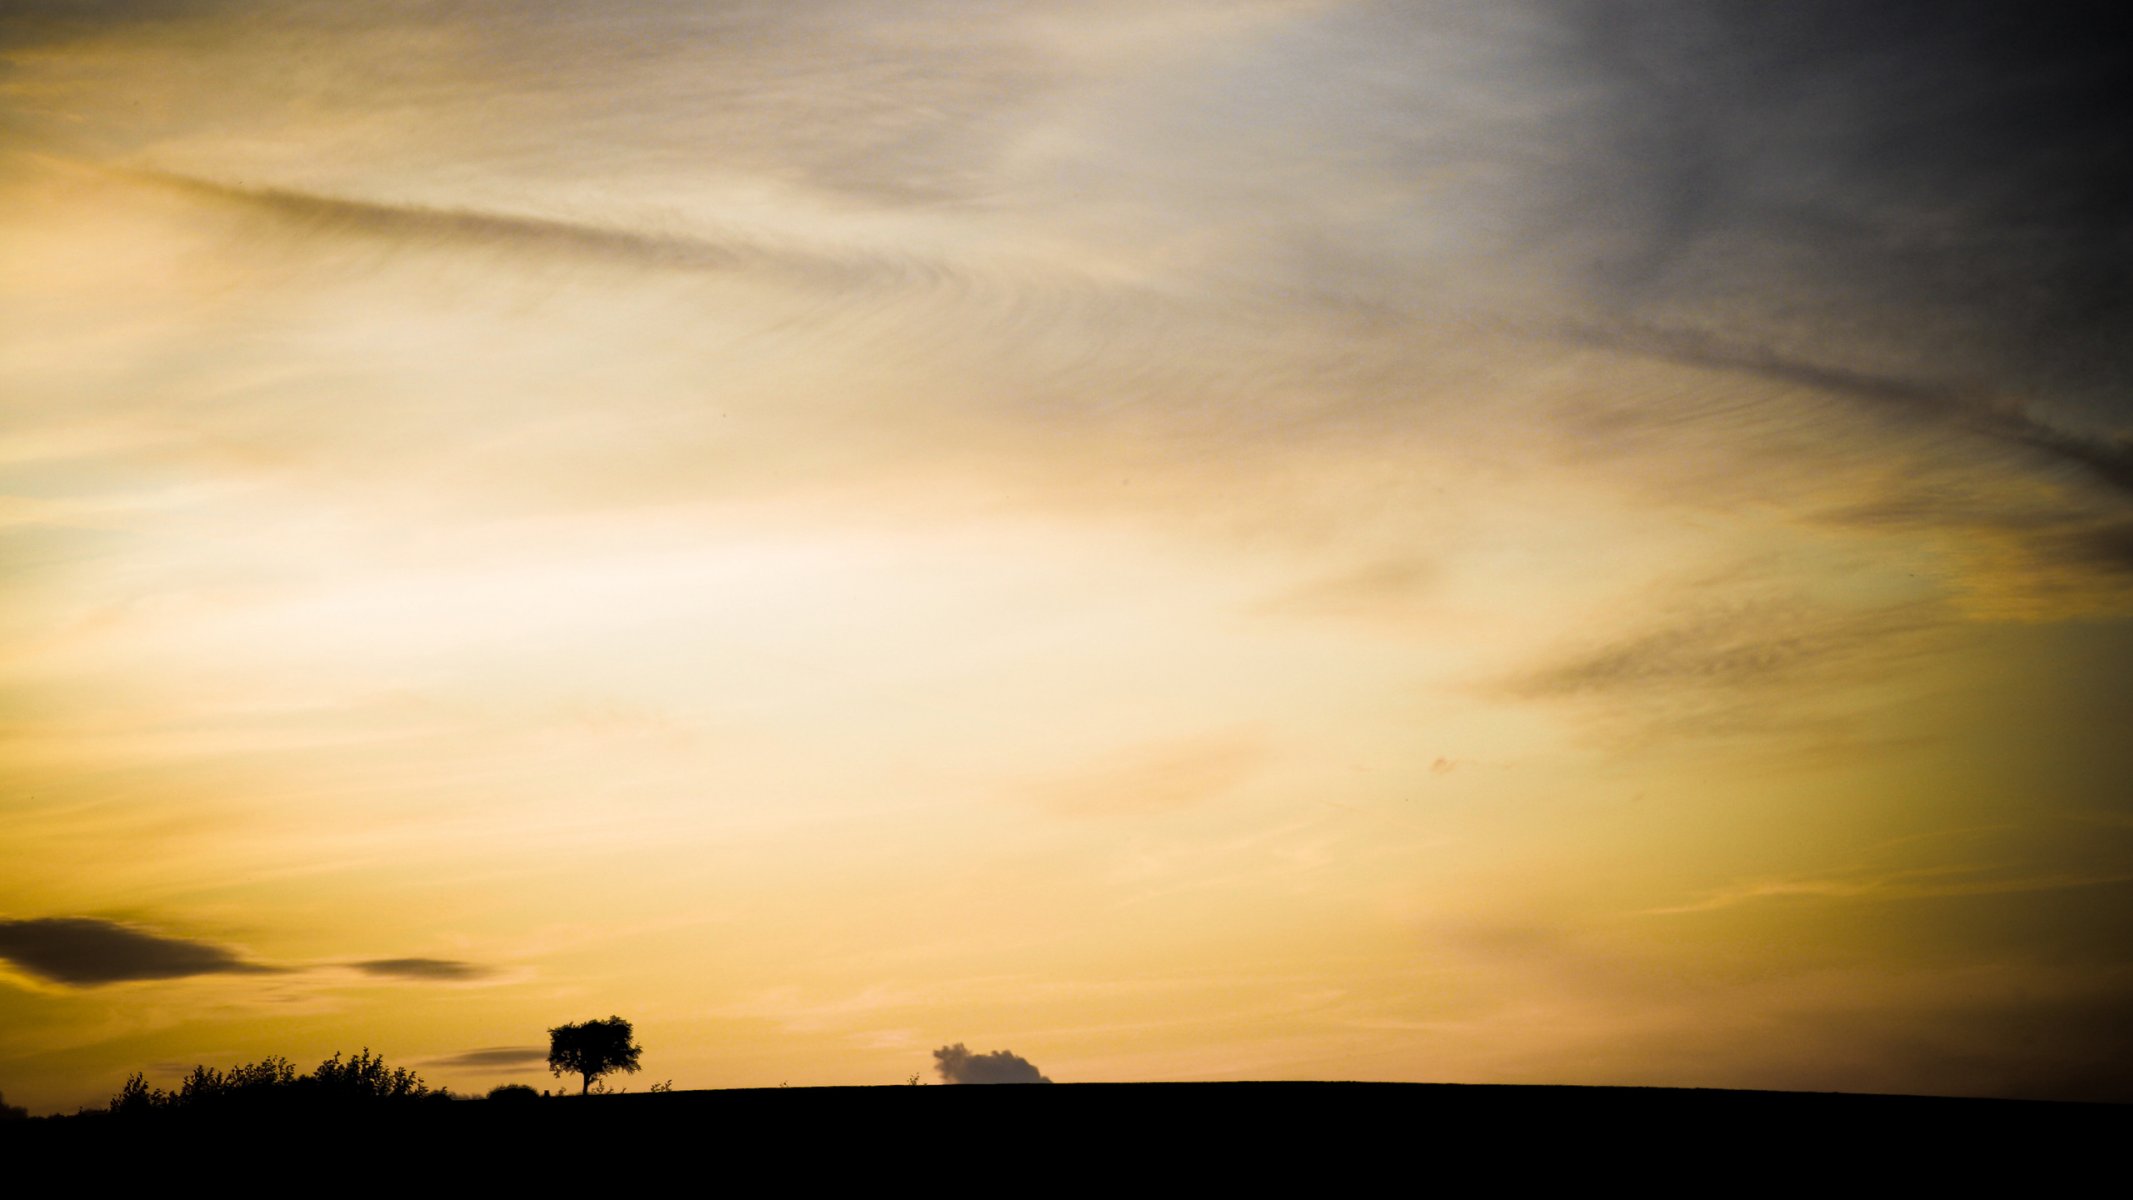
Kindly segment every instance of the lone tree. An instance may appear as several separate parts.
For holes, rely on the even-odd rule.
[[[617,1015],[607,1019],[565,1024],[548,1030],[551,1041],[548,1063],[552,1073],[559,1076],[575,1074],[583,1078],[582,1094],[588,1094],[595,1079],[615,1071],[638,1072],[642,1047],[632,1043],[633,1028],[630,1022]]]

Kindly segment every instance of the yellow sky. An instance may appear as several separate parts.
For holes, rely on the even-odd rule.
[[[536,1055],[548,1025],[618,1012],[637,1022],[648,1080],[703,1087],[900,1082],[947,1042],[1022,1053],[1056,1080],[1330,1078],[1814,1088],[2127,1098],[2133,836],[2123,736],[2133,605],[2120,415],[1958,337],[1959,387],[1925,371],[1933,340],[1976,314],[1945,297],[1822,275],[1759,209],[1673,248],[1661,282],[1621,283],[1672,227],[1579,191],[1593,73],[1564,65],[1553,6],[1272,4],[964,11],[965,5],[512,6],[490,13],[205,4],[94,19],[32,4],[0,48],[0,1092],[41,1112],[101,1101],[130,1071],[369,1047],[459,1090],[546,1079]],[[209,965],[158,970],[145,946],[201,950]]]

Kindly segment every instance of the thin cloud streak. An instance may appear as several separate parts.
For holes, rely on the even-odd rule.
[[[532,255],[564,256],[643,270],[718,273],[740,270],[777,273],[829,282],[884,282],[936,285],[949,273],[945,266],[905,254],[851,252],[835,255],[757,240],[710,241],[702,237],[610,227],[593,223],[479,210],[390,203],[269,186],[250,186],[162,171],[130,170],[113,173],[181,194],[251,212],[311,236],[326,238],[372,237]]]
[[[1910,416],[1933,417],[1986,438],[2038,452],[2043,457],[2077,467],[2114,490],[2133,495],[2133,438],[2102,439],[2050,424],[2009,401],[1989,398],[1952,385],[1875,374],[1786,357],[1766,347],[1728,345],[1712,335],[1697,332],[1628,328],[1570,335],[1577,340],[1679,364],[1739,373],[1862,401],[1873,407]]]
[[[1571,694],[1651,687],[1750,689],[1779,687],[1805,675],[1880,669],[1890,656],[1912,650],[1911,636],[1936,627],[1942,614],[1925,604],[1859,612],[1797,601],[1720,607],[1687,614],[1676,621],[1535,673],[1521,687],[1533,695]]]
[[[1764,880],[1723,889],[1691,903],[1640,910],[1636,915],[1657,916],[1712,912],[1758,902],[1787,898],[1889,901],[1966,897],[2093,888],[2133,882],[2133,873],[2082,875],[2069,873],[2001,878],[1974,878],[1985,873],[1975,868],[1949,867],[1894,872],[1884,875],[1835,876]]]
[[[423,981],[458,982],[488,978],[496,973],[493,968],[458,960],[413,957],[359,961],[348,964],[354,969],[368,975],[385,978]]]
[[[451,1055],[425,1060],[425,1065],[477,1069],[495,1069],[510,1070],[546,1066],[548,1050],[541,1047],[528,1046],[524,1047],[492,1047],[470,1050]]]

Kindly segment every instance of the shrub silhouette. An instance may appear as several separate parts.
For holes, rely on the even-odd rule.
[[[581,1094],[590,1094],[594,1082],[600,1077],[618,1070],[633,1073],[638,1071],[642,1047],[633,1043],[633,1026],[618,1015],[606,1019],[566,1024],[549,1029],[551,1044],[548,1061],[552,1073],[558,1076],[573,1074],[583,1077]]]
[[[405,1068],[387,1068],[381,1057],[373,1055],[367,1048],[344,1063],[338,1052],[321,1064],[309,1079],[309,1086],[322,1097],[335,1101],[354,1102],[396,1101],[422,1098],[430,1092],[419,1076]]]
[[[414,1071],[389,1067],[367,1048],[349,1058],[337,1052],[310,1074],[301,1074],[285,1057],[273,1056],[224,1071],[197,1064],[171,1092],[149,1086],[139,1072],[132,1075],[108,1104],[109,1112],[126,1117],[157,1113],[316,1109],[378,1108],[431,1098],[450,1098],[447,1090],[432,1091]]]
[[[487,1094],[488,1100],[515,1101],[538,1100],[540,1097],[536,1090],[526,1084],[510,1083],[492,1088]]]

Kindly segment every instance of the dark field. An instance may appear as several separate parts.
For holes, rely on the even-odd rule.
[[[619,1184],[643,1168],[774,1172],[790,1181],[871,1179],[883,1185],[992,1190],[1006,1171],[1032,1185],[1055,1172],[1127,1171],[1145,1179],[1242,1181],[1270,1173],[1358,1183],[1370,1175],[1403,1187],[1437,1182],[1694,1179],[1722,1191],[1750,1189],[1765,1175],[1890,1184],[1997,1179],[2055,1188],[2094,1170],[2114,1179],[2133,1136],[2133,1106],[1942,1098],[1695,1090],[1333,1083],[1242,1083],[764,1089],[432,1102],[377,1116],[258,1113],[128,1120],[100,1115],[12,1123],[0,1143],[15,1153],[57,1152],[79,1163],[182,1156],[207,1165],[270,1158],[346,1162],[350,1170],[447,1163],[458,1171],[555,1169],[559,1184],[614,1170]]]

